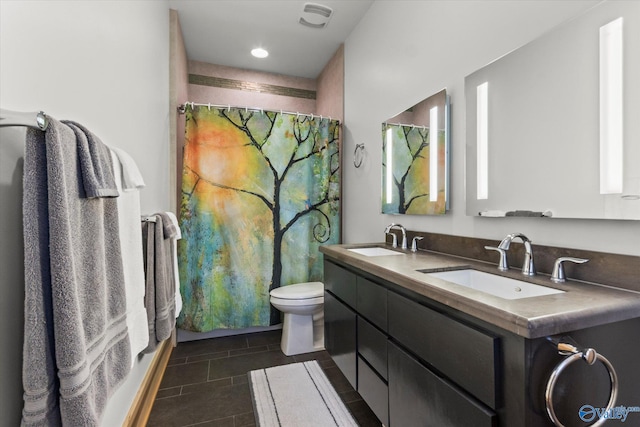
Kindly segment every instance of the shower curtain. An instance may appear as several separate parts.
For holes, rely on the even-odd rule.
[[[331,244],[340,242],[340,188],[339,121],[319,117],[239,108],[218,108],[203,106],[187,106],[180,222],[183,237],[178,246],[181,290],[185,305],[177,321],[179,328],[204,333],[214,329],[272,325],[280,322],[280,313],[269,305],[269,291],[280,286],[301,282],[322,280],[323,267],[318,248],[321,244]]]

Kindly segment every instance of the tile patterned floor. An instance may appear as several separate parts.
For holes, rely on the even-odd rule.
[[[281,330],[271,331],[181,343],[174,349],[159,390],[147,426],[152,427],[247,427],[256,426],[247,374],[251,370],[316,359],[328,378],[359,424],[364,427],[380,427],[380,423],[357,392],[353,389],[325,350],[323,351],[288,357],[280,351]]]

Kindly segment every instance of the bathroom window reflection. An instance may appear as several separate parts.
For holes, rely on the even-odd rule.
[[[445,89],[392,118],[382,124],[382,214],[409,214],[438,215],[445,214],[449,207],[448,187],[449,165],[448,98]]]

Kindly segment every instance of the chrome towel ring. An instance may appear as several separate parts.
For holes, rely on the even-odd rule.
[[[610,362],[603,356],[590,347],[580,352],[574,345],[559,342],[558,347],[559,353],[568,356],[557,365],[552,372],[547,383],[545,394],[545,402],[547,414],[556,427],[565,427],[556,416],[553,404],[553,392],[558,378],[564,369],[576,360],[582,359],[591,366],[598,360],[606,367],[611,381],[611,390],[610,397],[605,412],[607,412],[614,407],[617,398],[618,390],[618,379],[614,368]],[[596,427],[602,425],[607,419],[603,417],[589,427]]]
[[[360,143],[356,145],[354,151],[354,166],[358,169],[361,165],[363,160],[364,154],[364,148],[365,148],[364,144]]]

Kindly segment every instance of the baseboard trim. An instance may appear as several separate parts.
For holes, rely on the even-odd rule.
[[[122,427],[132,427],[145,426],[148,420],[165,370],[172,352],[173,348],[172,340],[166,339],[160,346],[156,352],[147,372],[135,397],[125,420]]]

